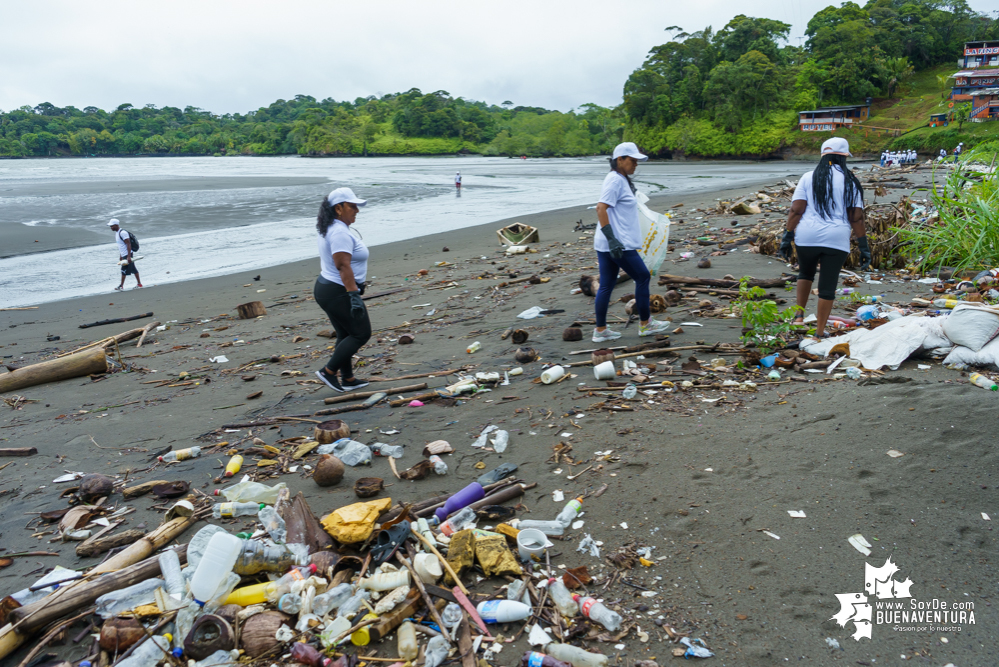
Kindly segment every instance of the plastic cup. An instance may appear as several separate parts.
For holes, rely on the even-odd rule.
[[[614,379],[616,376],[616,370],[613,361],[606,361],[594,367],[594,374],[596,379],[604,381]]]
[[[562,378],[565,374],[565,370],[561,365],[556,365],[544,371],[541,375],[541,379],[544,384],[551,384]]]
[[[532,555],[543,556],[546,550],[548,542],[547,536],[540,530],[531,528],[520,531],[517,537],[518,552],[522,561],[526,562],[530,562]]]

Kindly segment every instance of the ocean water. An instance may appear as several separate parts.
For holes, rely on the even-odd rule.
[[[334,187],[347,186],[369,201],[354,224],[369,247],[569,206],[595,204],[608,165],[604,158],[514,160],[478,157],[313,159],[294,157],[200,158],[127,158],[0,161],[0,243],[11,243],[17,229],[71,230],[104,243],[49,252],[17,255],[0,259],[0,308],[29,305],[110,291],[118,283],[117,251],[105,221],[114,216],[141,240],[139,270],[146,286],[253,270],[317,256],[314,226],[320,198]],[[799,166],[782,163],[714,162],[680,163],[665,162],[641,164],[635,178],[639,188],[650,196],[715,190],[799,172]],[[454,173],[460,170],[464,181],[459,194],[453,185]]]

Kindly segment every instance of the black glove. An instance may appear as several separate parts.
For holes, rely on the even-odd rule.
[[[794,232],[788,229],[785,233],[782,239],[778,254],[778,255],[790,263],[792,254],[792,242],[794,239]]]
[[[614,235],[613,229],[610,224],[608,224],[601,227],[602,232],[608,241],[609,251],[611,255],[614,259],[620,259],[623,255],[625,249],[623,245]]]
[[[348,292],[350,298],[351,310],[351,314],[354,319],[359,319],[363,317],[365,313],[365,307],[359,291],[355,290],[355,291]]]
[[[860,270],[865,271],[869,269],[872,261],[872,256],[866,236],[857,238],[857,243],[860,250],[860,257],[861,261]]]

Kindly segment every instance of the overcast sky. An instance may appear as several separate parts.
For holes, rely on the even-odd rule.
[[[791,24],[790,42],[797,45],[812,14],[831,3],[827,0],[655,1],[528,0],[408,1],[211,0],[158,2],[49,2],[5,2],[0,57],[0,110],[47,102],[62,106],[114,108],[121,103],[200,107],[218,113],[248,111],[297,94],[341,100],[408,90],[415,87],[499,104],[505,100],[566,111],[588,101],[607,106],[620,103],[622,84],[653,46],[669,41],[666,26],[678,25],[691,32],[710,25],[717,31],[738,13],[777,19]],[[980,11],[993,9],[991,1],[972,0],[971,5]]]

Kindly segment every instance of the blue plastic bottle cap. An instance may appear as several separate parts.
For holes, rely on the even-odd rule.
[[[84,660],[79,663],[79,667],[92,667],[92,663],[90,661]]]
[[[182,657],[183,653],[183,649],[179,647],[172,649],[172,656],[176,658],[178,658]]]

